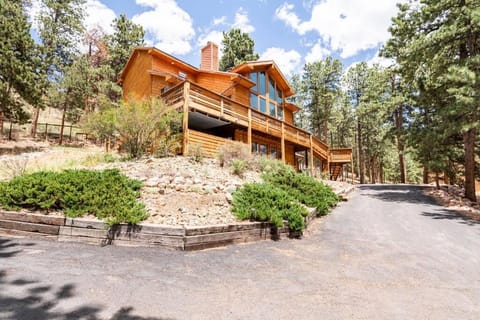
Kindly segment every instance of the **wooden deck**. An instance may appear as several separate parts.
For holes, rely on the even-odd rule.
[[[251,142],[251,131],[254,130],[281,139],[282,143],[282,157],[284,154],[284,143],[287,142],[303,147],[316,157],[327,162],[344,163],[350,163],[352,159],[352,150],[347,148],[339,149],[332,149],[326,144],[308,132],[278,119],[253,109],[246,105],[234,101],[228,98],[189,82],[185,80],[161,95],[162,99],[169,105],[175,108],[182,109],[184,112],[197,111],[216,118],[247,128],[249,135],[249,142]],[[201,143],[205,142],[205,136],[198,132],[192,132],[186,136],[190,139],[189,143]],[[219,141],[213,140],[208,146],[208,153],[212,153],[218,147]]]
[[[337,148],[335,149],[330,149],[330,160],[331,162],[340,163],[350,163],[352,160],[352,150],[349,148]]]

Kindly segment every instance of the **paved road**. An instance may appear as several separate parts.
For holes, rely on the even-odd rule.
[[[348,203],[343,203],[328,217],[316,221],[303,240],[266,241],[198,252],[182,252],[159,249],[115,247],[99,247],[39,240],[0,238],[0,319],[272,319],[480,319],[480,224],[445,210],[422,195],[420,187],[402,186],[361,186]]]

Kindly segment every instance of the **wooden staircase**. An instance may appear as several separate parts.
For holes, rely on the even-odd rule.
[[[330,163],[330,180],[337,180],[339,175],[341,174],[343,168],[343,164],[341,163]]]

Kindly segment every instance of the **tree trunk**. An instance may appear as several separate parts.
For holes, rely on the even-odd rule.
[[[360,184],[364,184],[365,182],[365,167],[363,150],[362,143],[362,130],[360,121],[357,121],[357,145],[358,149],[359,175],[359,180]]]
[[[404,146],[402,134],[403,124],[403,108],[400,104],[396,109],[394,113],[395,121],[396,132],[397,148],[399,161],[400,175],[400,183],[405,184],[406,182],[406,172],[404,154]]]
[[[12,139],[13,122],[14,121],[10,121],[9,130],[8,136],[8,140],[11,141]]]
[[[475,128],[471,128],[463,133],[464,150],[465,182],[465,197],[471,201],[476,202],[475,177],[475,146],[476,134],[477,132]],[[477,55],[480,51],[477,42],[471,40],[474,39],[471,29],[469,30],[466,38],[466,42],[460,44],[459,52],[459,56],[462,63],[468,58],[470,52],[470,57]],[[478,120],[478,115],[474,113],[473,118],[467,120],[471,123],[476,123]],[[465,6],[465,1],[461,0],[460,3],[461,7]],[[468,25],[472,25],[472,21],[468,20]]]
[[[423,168],[423,182],[424,184],[428,184],[429,182],[429,169],[427,165],[424,165]]]
[[[328,121],[326,120],[324,120],[323,127],[323,131],[324,139],[326,140],[324,140],[327,145],[331,144],[332,143],[329,138],[328,133],[329,133],[328,130]]]
[[[60,130],[59,145],[62,145],[63,141],[64,128],[65,122],[66,113],[67,107],[67,103],[65,100],[64,105],[62,115],[61,125]]]
[[[4,121],[4,115],[3,111],[0,111],[0,141],[3,137]]]
[[[371,170],[370,168],[371,176],[371,182],[372,184],[376,184],[376,175],[377,177],[376,168],[376,158],[374,157],[372,157],[371,162]]]
[[[463,133],[464,146],[465,158],[464,160],[465,164],[465,197],[473,202],[477,201],[476,197],[475,182],[475,148],[476,130],[474,127]]]
[[[435,172],[435,180],[436,188],[439,189],[440,189],[439,177],[439,173],[437,172]]]
[[[31,126],[31,134],[30,134],[32,138],[35,138],[37,129],[38,118],[39,118],[40,107],[36,106],[38,107],[35,107],[34,113]]]

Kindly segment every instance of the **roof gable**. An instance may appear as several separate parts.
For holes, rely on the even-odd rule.
[[[286,78],[273,60],[268,61],[253,61],[245,62],[233,68],[231,72],[235,73],[239,73],[243,74],[255,71],[265,70],[271,74],[276,82],[282,89],[286,97],[293,95],[295,92],[293,88],[290,85]]]
[[[136,47],[132,53],[127,63],[122,71],[118,81],[120,83],[122,83],[133,62],[136,57],[135,53],[141,51],[147,52],[149,55],[157,57],[167,62],[177,66],[178,68],[190,73],[198,75],[199,73],[206,74],[215,74],[223,76],[228,77],[233,81],[239,83],[244,86],[248,88],[252,87],[254,84],[251,80],[238,73],[232,72],[205,70],[200,69],[189,64],[165,52],[154,47]],[[158,70],[149,70],[150,73],[158,72]]]

